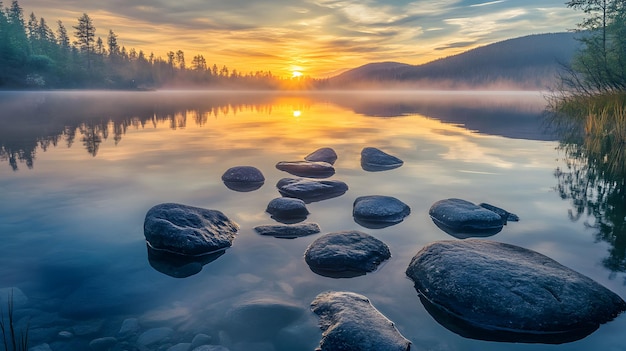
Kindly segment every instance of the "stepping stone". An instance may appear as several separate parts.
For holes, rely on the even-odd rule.
[[[394,169],[399,167],[403,165],[403,161],[396,157],[386,153],[379,149],[372,147],[367,147],[362,150],[361,155],[361,165],[364,170],[372,172],[383,171]]]
[[[376,270],[380,263],[390,258],[391,254],[389,248],[386,244],[372,236],[358,231],[344,231],[340,232],[329,233],[319,238],[309,245],[305,252],[305,261],[313,272],[324,276],[336,278],[345,278],[359,276]]]
[[[412,279],[424,305],[437,321],[452,331],[469,338],[494,341],[536,343],[563,343],[581,339],[593,332],[602,324],[610,321],[626,310],[626,303],[617,295],[591,279],[562,265],[539,253],[517,246],[485,240],[469,239],[470,240],[440,241],[427,245],[415,255],[406,271],[407,276]]]

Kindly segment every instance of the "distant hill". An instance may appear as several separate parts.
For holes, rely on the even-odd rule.
[[[496,88],[543,89],[553,86],[556,82],[557,73],[561,68],[561,64],[570,62],[580,44],[575,38],[576,33],[552,33],[527,36],[503,41],[481,47],[456,55],[440,59],[421,65],[411,65],[394,62],[371,63],[347,71],[327,80],[325,85],[329,88],[374,88],[378,86],[395,85],[399,87],[427,88],[468,88],[473,87]]]

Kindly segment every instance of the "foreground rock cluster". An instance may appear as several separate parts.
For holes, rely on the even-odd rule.
[[[491,236],[501,231],[508,222],[519,221],[519,216],[487,203],[476,204],[462,199],[451,198],[435,202],[428,212],[435,225],[450,235],[463,240],[435,242],[418,251],[406,271],[427,311],[443,326],[465,337],[496,341],[521,342],[562,343],[582,338],[626,310],[626,304],[620,297],[586,277],[563,266],[547,257],[523,248],[497,242],[466,238]],[[186,277],[200,271],[204,265],[218,258],[231,246],[239,228],[221,212],[178,204],[167,203],[153,207],[146,215],[144,226],[150,264],[157,270],[174,277]],[[278,224],[257,226],[253,229],[260,235],[286,239],[293,239],[321,233],[320,225],[304,222],[309,214],[307,204],[340,196],[349,190],[348,184],[338,180],[320,180],[334,175],[337,155],[331,148],[323,148],[306,156],[304,160],[278,162],[275,167],[300,178],[281,178],[275,186],[282,196],[271,200],[265,210]],[[318,295],[311,305],[312,311],[319,316],[323,336],[318,350],[409,350],[411,343],[399,333],[394,324],[373,307],[365,296],[349,292],[327,292]],[[367,233],[351,230],[324,234],[312,242],[304,253],[304,260],[313,273],[332,278],[349,278],[375,271],[380,264],[391,257],[391,251],[384,242]],[[355,222],[368,229],[378,229],[401,223],[411,212],[410,207],[397,198],[381,195],[357,196],[352,211]],[[236,191],[252,191],[263,185],[265,178],[257,168],[247,166],[228,169],[221,179],[227,187]],[[404,161],[375,148],[364,148],[361,154],[361,164],[364,171],[379,172],[401,167]],[[253,312],[242,310],[236,313],[250,314],[246,319],[254,318]]]

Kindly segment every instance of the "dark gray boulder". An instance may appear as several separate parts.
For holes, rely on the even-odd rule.
[[[304,220],[308,216],[309,212],[304,201],[300,199],[285,197],[272,199],[265,210],[271,215],[271,217],[280,222],[287,223],[293,223]]]
[[[484,203],[480,203],[478,206],[482,207],[491,211],[494,212],[500,216],[502,221],[504,225],[506,225],[508,221],[515,222],[519,221],[519,217],[515,214],[509,212],[503,209],[490,204]]]
[[[279,191],[283,196],[301,199],[306,203],[328,199],[342,195],[348,190],[348,186],[346,183],[336,180],[317,181],[298,178],[282,178],[276,185]]]
[[[501,231],[503,227],[502,219],[500,215],[487,209],[461,199],[452,198],[439,201],[432,205],[429,212],[431,218],[436,225],[447,233],[459,238],[476,237],[484,237],[493,235]]]
[[[410,341],[403,337],[392,322],[375,308],[365,296],[350,292],[325,292],[317,296],[311,304],[312,311],[320,317],[319,326],[323,332],[318,351],[349,351],[353,350],[366,351],[410,351]]]
[[[336,278],[345,278],[363,275],[369,272],[375,271],[380,263],[390,258],[391,254],[388,246],[378,239],[368,234],[357,231],[345,231],[325,234],[309,245],[305,252],[305,261],[313,272],[324,276]]]
[[[264,184],[265,178],[260,170],[251,166],[239,166],[230,168],[223,174],[221,178],[224,183],[229,189],[242,192],[252,191],[260,188]]]
[[[373,172],[389,170],[397,168],[403,165],[403,161],[396,157],[386,153],[379,149],[372,147],[367,147],[362,150],[361,155],[361,165],[364,170]]]
[[[220,211],[207,209],[172,203],[165,203],[154,206],[147,212],[144,222],[144,234],[149,246],[155,250],[165,251],[176,254],[194,256],[207,254],[226,249],[231,246],[239,227]]]
[[[276,164],[276,168],[289,173],[300,177],[319,178],[326,178],[331,176],[335,174],[335,170],[332,164],[326,162],[316,161],[283,161]]]
[[[268,225],[258,226],[254,228],[257,233],[261,235],[268,236],[272,236],[277,238],[281,238],[290,239],[316,234],[320,232],[320,228],[318,224],[314,223],[300,223],[302,224],[282,225]]]
[[[395,197],[374,195],[372,196],[366,196],[358,197],[353,204],[353,216],[356,222],[368,228],[381,228],[396,224],[400,222],[410,214],[410,207]]]
[[[512,245],[484,240],[473,239],[462,241],[439,241],[426,246],[415,255],[406,271],[407,276],[412,279],[424,305],[439,322],[451,330],[465,337],[487,340],[513,342],[563,343],[580,339],[597,329],[599,325],[611,320],[626,309],[626,304],[619,296],[587,277],[570,269],[539,253]]]
[[[311,153],[304,158],[305,160],[315,162],[321,161],[322,162],[326,162],[332,165],[335,163],[338,157],[335,151],[331,148],[321,148]]]

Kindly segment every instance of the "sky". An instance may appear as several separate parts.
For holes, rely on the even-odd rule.
[[[439,0],[270,0],[264,1],[226,0],[20,0],[26,18],[33,12],[44,19],[56,31],[56,21],[61,20],[70,33],[82,13],[87,13],[95,24],[96,34],[105,41],[110,29],[118,35],[118,42],[128,49],[133,48],[165,58],[167,52],[182,50],[188,64],[195,55],[202,54],[210,65],[226,66],[244,73],[258,71],[270,71],[277,76],[290,77],[295,73],[321,78],[371,62],[393,61],[411,64],[420,64],[495,42],[524,35],[567,31],[575,28],[583,14],[565,7],[565,0]]]

